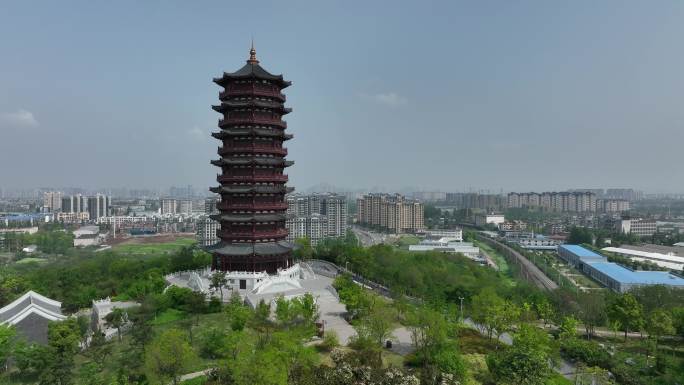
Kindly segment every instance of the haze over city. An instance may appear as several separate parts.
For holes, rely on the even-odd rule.
[[[484,189],[509,191],[604,187],[630,187],[653,192],[682,192],[681,144],[684,140],[684,52],[679,41],[684,34],[684,5],[680,2],[574,2],[565,4],[541,2],[418,2],[397,7],[389,1],[358,4],[307,2],[265,2],[257,6],[240,2],[159,2],[95,3],[86,1],[70,3],[48,2],[39,7],[27,2],[5,2],[0,13],[0,53],[0,164],[0,183],[7,186],[153,187],[190,184],[209,187],[217,171],[209,164],[217,144],[210,136],[220,115],[210,109],[220,89],[210,79],[236,70],[247,57],[252,36],[263,68],[286,75],[294,84],[287,91],[288,102],[295,110],[286,117],[294,139],[287,144],[295,165],[288,170],[291,185],[303,190],[320,182],[351,189],[379,187],[453,190]]]

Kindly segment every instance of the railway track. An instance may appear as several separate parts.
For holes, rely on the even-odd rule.
[[[558,285],[544,274],[541,270],[525,257],[521,254],[509,246],[503,243],[491,238],[477,234],[477,239],[486,243],[504,255],[509,262],[515,263],[519,266],[521,274],[530,282],[543,289],[550,290],[554,290],[558,288]]]

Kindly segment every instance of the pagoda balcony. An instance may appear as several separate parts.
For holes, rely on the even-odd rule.
[[[219,155],[226,155],[238,153],[244,153],[267,154],[274,154],[279,155],[286,156],[288,153],[287,149],[280,147],[264,146],[254,145],[256,146],[232,147],[219,147],[218,152]]]
[[[218,237],[224,240],[259,240],[284,238],[288,235],[288,231],[285,229],[278,229],[280,230],[266,231],[242,232],[233,232],[226,230],[222,230],[217,232]]]
[[[217,182],[242,182],[246,181],[265,182],[287,182],[289,177],[285,174],[273,175],[225,175],[217,174]]]
[[[280,127],[284,129],[287,128],[287,122],[280,119],[272,119],[253,117],[240,117],[238,118],[220,119],[218,124],[220,128],[226,125],[250,124],[251,125],[256,124],[260,124],[275,125]]]
[[[277,203],[269,202],[259,203],[261,202],[247,203],[235,203],[221,202],[216,205],[219,210],[250,210],[254,211],[275,210],[285,210],[288,208],[288,204],[285,202]]]
[[[276,98],[283,102],[287,101],[286,100],[286,96],[282,93],[277,90],[266,88],[258,88],[248,87],[234,88],[232,87],[227,90],[222,91],[218,94],[220,99],[225,99],[234,96],[239,96],[252,95]]]

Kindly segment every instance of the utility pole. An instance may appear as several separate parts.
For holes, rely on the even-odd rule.
[[[464,297],[459,297],[460,303],[460,313],[461,321],[465,320],[464,319],[463,308],[463,303]]]

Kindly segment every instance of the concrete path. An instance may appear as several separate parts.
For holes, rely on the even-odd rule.
[[[211,368],[200,371],[186,374],[179,377],[179,383],[199,377],[206,375],[211,372],[215,368]]]

